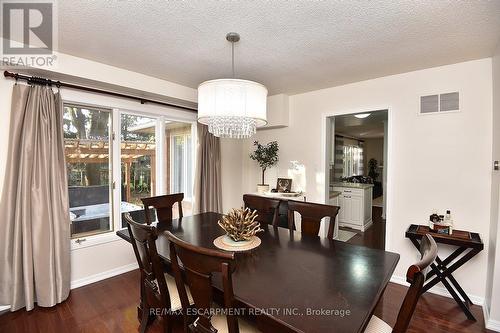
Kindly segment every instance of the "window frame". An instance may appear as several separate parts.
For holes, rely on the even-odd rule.
[[[174,156],[175,152],[175,140],[170,140],[170,153],[169,159],[170,165],[173,166],[175,160]],[[170,185],[170,190],[169,188],[170,193],[174,193],[174,168],[172,167],[170,169],[170,178],[171,180]],[[193,201],[194,191],[194,185],[193,183],[194,179],[192,174],[191,176],[192,180],[192,184],[191,196],[184,196],[184,198],[190,200],[188,201]],[[188,160],[187,158],[189,154],[187,150],[187,145],[184,145],[183,153],[182,153],[184,162]],[[184,163],[182,170],[183,175],[188,175],[188,163]],[[189,135],[187,133],[180,135],[174,135],[170,136],[173,138],[178,137],[182,137],[187,143],[186,139]],[[189,134],[191,137],[191,155],[193,152],[194,148],[192,133],[192,129]],[[183,187],[183,192],[187,191],[185,183]],[[193,174],[194,164],[191,169]],[[191,161],[195,162],[194,161],[193,157],[191,157]]]
[[[156,146],[156,195],[160,195],[166,193],[165,185],[164,158],[158,158],[165,154],[165,121],[183,122],[191,125],[192,151],[192,170],[191,174],[193,191],[194,195],[194,178],[196,166],[197,130],[196,132],[197,121],[195,117],[179,116],[172,114],[166,114],[166,112],[178,110],[166,108],[155,108],[156,110],[147,111],[107,105],[96,104],[64,99],[63,106],[68,105],[79,106],[109,110],[111,118],[110,125],[110,150],[109,154],[110,182],[109,182],[111,189],[110,202],[112,202],[112,208],[110,212],[111,223],[110,230],[103,232],[71,238],[71,251],[75,250],[107,243],[122,239],[116,235],[116,231],[122,229],[121,224],[121,213],[121,205],[115,204],[117,202],[121,202],[121,186],[117,186],[121,181],[121,115],[126,114],[152,118],[156,120],[155,136]]]

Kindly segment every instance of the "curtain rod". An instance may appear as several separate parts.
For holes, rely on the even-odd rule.
[[[55,81],[45,78],[33,76],[28,76],[17,73],[13,73],[8,71],[4,71],[4,76],[7,78],[13,78],[17,81],[22,79],[30,84],[35,84],[53,86],[85,91],[90,92],[135,100],[140,102],[142,104],[149,103],[156,104],[164,106],[176,108],[192,112],[197,112],[197,109],[195,108],[184,106],[153,100],[125,94],[83,86],[67,83],[59,81]]]

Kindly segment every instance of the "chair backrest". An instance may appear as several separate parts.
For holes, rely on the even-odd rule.
[[[171,194],[159,196],[143,198],[141,198],[142,203],[143,201],[146,222],[148,225],[152,223],[149,212],[150,207],[153,207],[156,211],[157,218],[159,223],[172,221],[173,213],[172,214],[174,204],[177,203],[178,205],[179,218],[183,218],[182,201],[184,198],[184,193],[174,193],[176,194]]]
[[[141,275],[141,291],[142,301],[151,306],[162,306],[166,308],[171,308],[169,292],[164,275],[162,262],[158,254],[155,241],[158,237],[158,233],[156,227],[150,225],[142,224],[133,221],[129,213],[124,213],[124,219],[126,220],[129,233],[134,251],[139,267]]]
[[[327,237],[333,240],[334,229],[336,221],[336,217],[340,208],[341,207],[328,205],[296,201],[289,200],[288,203],[288,217],[289,229],[293,230],[294,224],[294,212],[298,212],[301,216],[301,232],[310,235],[318,235],[319,233],[321,221],[324,217],[329,217],[330,219]]]
[[[214,328],[211,323],[211,315],[213,299],[212,288],[212,279],[213,273],[220,273],[223,287],[225,308],[229,309],[234,307],[234,297],[231,274],[234,270],[234,253],[230,252],[224,252],[195,246],[178,238],[168,231],[167,236],[170,242],[170,252],[172,268],[176,282],[184,314],[186,313],[189,303],[185,285],[189,286],[195,307],[199,316],[195,322],[189,326],[192,332],[213,332]],[[228,333],[238,333],[239,331],[237,318],[233,311],[229,311],[227,317]],[[179,258],[184,268],[184,274],[180,273]]]
[[[421,260],[408,268],[406,277],[410,285],[398,315],[396,323],[393,329],[393,333],[404,333],[407,329],[422,291],[423,286],[429,266],[433,263],[437,255],[437,246],[435,240],[429,235],[427,234],[422,237],[420,245]]]
[[[249,208],[257,211],[258,216],[257,216],[256,220],[262,223],[270,224],[274,226],[278,226],[279,220],[279,208],[281,200],[270,198],[255,195],[245,194],[243,197],[245,208]]]

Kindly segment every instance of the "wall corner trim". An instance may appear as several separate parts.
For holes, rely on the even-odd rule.
[[[496,332],[500,332],[500,321],[490,319],[489,310],[487,306],[485,305],[483,305],[484,320],[485,324],[485,328]]]

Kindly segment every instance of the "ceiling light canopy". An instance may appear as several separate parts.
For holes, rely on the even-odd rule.
[[[357,118],[362,119],[369,117],[367,116],[370,116],[370,113],[363,113],[361,114],[357,114],[353,115]]]
[[[228,33],[225,38],[232,43],[232,78],[220,79],[205,81],[198,86],[198,121],[203,124],[208,125],[208,131],[217,137],[228,138],[248,138],[255,134],[256,128],[266,125],[267,89],[264,85],[253,81],[236,79],[234,73],[234,43],[239,41],[240,37],[237,33]]]

